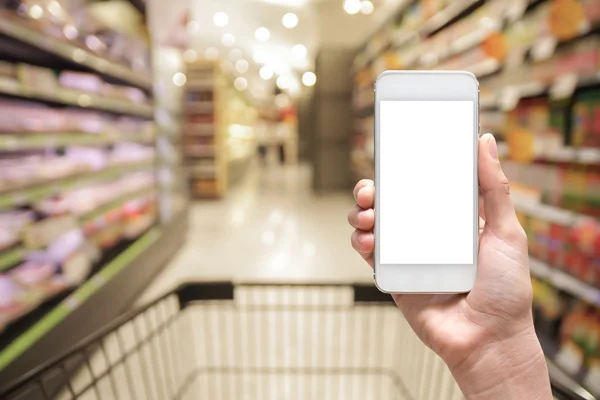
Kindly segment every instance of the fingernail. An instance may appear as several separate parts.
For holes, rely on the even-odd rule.
[[[498,160],[498,152],[497,145],[495,139],[493,135],[489,134],[490,137],[488,146],[489,148],[489,152],[493,159]]]

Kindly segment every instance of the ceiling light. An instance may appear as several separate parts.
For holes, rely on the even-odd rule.
[[[187,29],[188,33],[196,33],[199,31],[200,27],[199,23],[197,21],[193,20],[191,21],[189,21],[187,25]]]
[[[308,71],[309,72],[305,72],[302,77],[302,81],[305,86],[310,87],[314,85],[315,84],[317,79],[316,75],[312,72]]]
[[[255,34],[255,38],[259,41],[263,42],[267,41],[270,37],[270,32],[267,28],[263,27],[259,27],[261,28],[256,29]]]
[[[372,14],[374,10],[374,6],[371,0],[363,0],[361,4],[361,12],[366,15],[368,15]]]
[[[287,13],[282,17],[282,22],[283,26],[289,29],[292,29],[298,25],[298,18],[296,14],[292,13]]]
[[[353,15],[358,13],[361,9],[361,1],[359,0],[345,0],[344,3],[344,10],[349,14]]]
[[[239,91],[242,91],[246,89],[248,85],[248,84],[246,79],[242,77],[239,77],[235,79],[234,84],[235,88]]]
[[[235,43],[235,39],[234,35],[230,34],[231,33],[227,33],[222,36],[222,44],[227,47],[232,47]]]
[[[214,47],[210,47],[206,49],[204,55],[207,60],[215,60],[217,59],[219,55],[219,50]]]
[[[292,47],[292,56],[297,59],[301,59],[306,57],[307,53],[307,49],[304,45],[300,44],[297,44]]]
[[[39,5],[36,4],[32,6],[31,7],[28,12],[30,17],[34,19],[39,19],[43,16],[44,12],[43,8]]]
[[[231,49],[229,53],[229,59],[234,62],[238,60],[242,57],[242,53],[240,49],[234,48],[235,49]]]
[[[241,59],[237,61],[235,65],[235,69],[240,73],[244,73],[248,71],[249,67],[249,63],[245,60],[243,59]]]
[[[185,84],[187,80],[186,76],[183,73],[179,72],[173,76],[173,83],[177,86],[181,87],[181,86],[185,85]]]
[[[264,66],[260,69],[259,73],[260,77],[265,80],[270,80],[273,76],[274,72],[273,71],[270,67],[266,66]]]
[[[289,88],[290,84],[290,78],[286,76],[279,76],[277,79],[276,83],[278,87],[278,88],[283,90]]]
[[[218,12],[214,14],[213,19],[214,24],[218,27],[224,27],[228,25],[229,19],[228,15],[226,13],[222,12]]]
[[[192,49],[188,49],[183,53],[183,57],[186,62],[191,63],[195,62],[197,60],[198,56],[196,51]]]

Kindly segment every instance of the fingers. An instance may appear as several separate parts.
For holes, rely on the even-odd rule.
[[[367,232],[356,229],[351,236],[351,243],[353,248],[373,267],[374,236],[373,232]]]
[[[373,208],[374,202],[374,185],[372,180],[362,179],[364,180],[359,181],[355,187],[353,193],[358,205],[364,209]]]
[[[363,209],[356,204],[351,210],[348,215],[348,221],[352,227],[365,231],[372,231],[374,226],[374,209]]]
[[[498,157],[498,152],[496,142],[494,138],[491,134],[484,134],[479,141],[479,158],[478,162],[479,178],[479,184],[483,201],[483,209],[485,217],[486,229],[488,228],[497,236],[504,240],[509,240],[514,239],[521,235],[522,229],[516,217],[515,210],[510,195],[508,180],[502,170]]]
[[[369,179],[362,179],[356,184],[354,189],[353,192],[354,198],[357,199],[358,192],[364,187],[369,186],[373,186],[373,181]]]

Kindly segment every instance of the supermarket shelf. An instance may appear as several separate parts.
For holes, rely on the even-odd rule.
[[[112,210],[120,207],[125,203],[150,193],[154,192],[154,188],[150,187],[131,193],[127,194],[108,203],[79,217],[80,223],[85,224],[92,222],[97,218],[105,215]],[[16,247],[16,248],[0,253],[0,272],[1,272],[10,268],[14,265],[22,261],[26,253],[26,249],[20,246]]]
[[[103,205],[96,209],[84,214],[78,217],[82,224],[86,224],[92,222],[97,218],[103,216],[112,210],[121,206],[125,203],[155,191],[154,186],[153,186],[130,193],[126,194],[111,201]]]
[[[558,269],[550,266],[544,262],[531,257],[530,258],[530,270],[532,275],[536,277],[547,281],[553,284],[553,286],[570,294],[593,305],[600,307],[600,289],[594,287]]]
[[[578,76],[568,76],[558,77],[555,81],[550,83],[534,82],[524,82],[520,84],[505,86],[498,95],[488,95],[481,98],[480,105],[481,109],[494,109],[498,108],[508,110],[514,108],[520,99],[524,98],[540,96],[548,94],[555,99],[563,99],[571,96],[574,90],[584,87],[594,85],[600,83],[600,70],[594,74]]]
[[[215,131],[216,125],[213,123],[205,123],[191,124],[187,123],[184,128],[185,135],[192,136],[206,136],[210,137],[215,136]]]
[[[136,164],[112,167],[96,172],[90,172],[41,183],[23,188],[11,189],[0,193],[0,210],[22,205],[42,199],[51,195],[74,187],[83,185],[101,180],[113,179],[125,173],[137,171],[150,168],[154,165],[152,162],[145,162]]]
[[[26,21],[20,22],[14,13],[7,11],[0,11],[0,34],[4,35],[29,45],[58,57],[73,65],[103,74],[151,91],[152,84],[152,80],[151,76],[146,76],[138,71],[134,71],[127,67],[107,60],[75,45],[54,38],[27,26]]]
[[[178,248],[183,244],[187,227],[187,211],[184,211],[168,224],[154,228],[138,239],[85,283],[77,289],[42,318],[0,352],[0,381],[5,382],[12,381],[33,369],[44,361],[57,356],[68,349],[72,345],[108,323],[128,309],[134,300],[166,263]],[[95,318],[88,318],[91,313]]]
[[[44,148],[58,148],[70,146],[81,146],[96,147],[112,145],[123,142],[145,144],[154,144],[154,138],[150,135],[145,136],[136,134],[116,135],[77,133],[43,134],[37,133],[33,134],[29,133],[21,133],[17,134],[4,134],[0,135],[0,151],[20,151]]]
[[[484,3],[484,1],[478,0],[463,0],[461,1],[453,1],[449,5],[425,22],[419,30],[419,33],[424,36],[430,35],[438,31],[444,27],[454,19],[464,12],[480,3],[480,5]]]
[[[545,358],[552,386],[553,392],[561,400],[599,400],[581,385],[582,378],[581,371],[574,376],[569,374],[560,367],[556,360],[560,350],[557,342],[547,335],[541,332],[537,331],[537,335],[545,355]]]
[[[585,389],[571,377],[563,371],[548,357],[546,357],[546,361],[551,382],[553,389],[556,393],[554,394],[563,394],[570,399],[581,400],[594,400],[598,399],[595,397]]]
[[[38,101],[44,101],[72,106],[102,110],[119,114],[130,115],[148,118],[153,117],[153,106],[150,104],[140,104],[120,99],[105,97],[99,95],[61,88],[50,91],[46,91],[22,85],[15,80],[0,77],[0,94],[20,97],[26,99]]]

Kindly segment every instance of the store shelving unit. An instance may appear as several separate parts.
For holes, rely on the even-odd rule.
[[[386,69],[468,70],[476,75],[480,83],[480,115],[482,132],[493,131],[498,140],[504,164],[520,219],[529,236],[532,276],[553,289],[534,293],[536,311],[544,308],[540,318],[556,314],[555,305],[564,303],[558,323],[572,315],[574,304],[581,308],[590,307],[590,315],[600,313],[600,272],[595,239],[600,222],[593,178],[600,172],[600,142],[596,143],[592,120],[598,112],[594,102],[600,91],[600,3],[592,1],[559,2],[554,0],[484,1],[465,0],[436,2],[438,9],[432,9],[432,3],[413,1],[369,40],[356,56],[354,62],[355,77],[353,95],[354,120],[351,165],[355,179],[373,178],[373,124],[374,80]],[[587,370],[585,364],[593,365],[599,355],[587,354],[576,358],[582,365],[567,386],[572,391],[600,396],[600,388],[588,384],[597,378],[598,371]],[[547,355],[555,378],[564,371],[564,359],[555,359],[569,340],[563,328],[561,337],[551,337],[555,351]],[[557,15],[570,15],[578,25],[572,26]],[[548,305],[540,304],[545,295],[550,298]]]
[[[189,173],[191,194],[195,198],[218,197],[223,196],[232,182],[246,170],[254,152],[254,122],[258,113],[249,99],[233,87],[233,80],[230,75],[219,62],[204,61],[188,65],[188,79],[186,105],[186,121],[184,126],[183,145],[187,168]]]
[[[188,65],[187,72],[188,76],[187,95],[185,103],[186,119],[183,132],[183,148],[190,179],[190,190],[193,198],[211,198],[223,196],[227,187],[227,174],[225,148],[225,135],[219,103],[225,83],[224,72],[219,62],[204,61]]]
[[[34,65],[31,69],[54,71],[44,75],[44,84],[32,84],[21,76],[0,75],[0,99],[27,111],[27,107],[60,113],[68,112],[85,121],[89,113],[95,113],[90,126],[102,121],[104,128],[99,130],[54,129],[8,130],[0,133],[0,155],[9,159],[21,157],[44,157],[50,154],[60,162],[73,149],[90,150],[93,157],[107,157],[104,162],[71,168],[58,174],[32,173],[17,180],[0,181],[0,215],[5,218],[12,213],[26,213],[30,219],[22,230],[14,232],[14,240],[0,250],[0,277],[5,283],[12,279],[18,286],[17,297],[0,305],[0,381],[10,381],[58,354],[123,312],[183,242],[187,223],[185,199],[171,209],[170,218],[158,220],[158,211],[162,180],[155,155],[157,139],[176,129],[173,125],[155,127],[153,122],[155,110],[152,98],[153,78],[150,71],[135,70],[129,65],[94,53],[77,41],[57,38],[42,31],[40,23],[9,10],[0,9],[0,60],[19,66]],[[34,265],[32,252],[43,253],[54,239],[61,238],[65,231],[72,232],[83,241],[69,259],[84,259],[86,263],[67,265],[64,260],[57,264],[55,275],[41,279],[39,284],[29,286],[17,277],[25,262]],[[87,73],[100,78],[112,90],[91,92],[68,88],[57,81],[50,85],[47,76],[70,70]],[[48,211],[53,201],[70,198],[67,207],[78,205],[75,209],[66,208],[55,215]],[[115,94],[120,87],[140,91],[147,100]],[[145,127],[130,131],[117,124],[116,120]],[[67,266],[78,280],[65,282]],[[79,204],[92,200],[93,207]],[[89,193],[79,199],[75,193]],[[45,279],[54,282],[51,290]],[[127,146],[117,153],[119,146]]]

